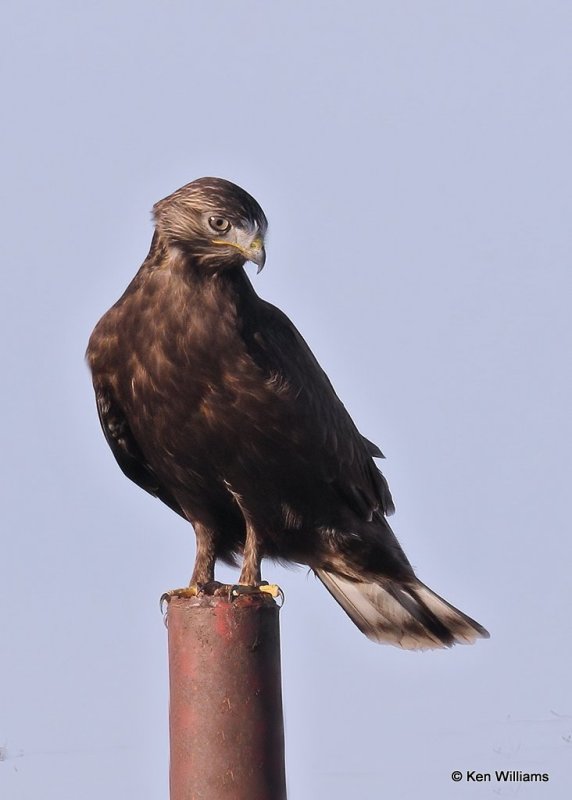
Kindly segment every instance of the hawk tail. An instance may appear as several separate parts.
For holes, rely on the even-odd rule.
[[[456,643],[471,644],[478,638],[488,638],[489,634],[481,625],[457,609],[415,578],[406,583],[382,577],[376,582],[357,581],[317,568],[316,575],[361,631],[369,638],[377,642],[394,644],[405,649],[431,649],[449,647]]]

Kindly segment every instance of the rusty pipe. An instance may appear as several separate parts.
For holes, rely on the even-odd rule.
[[[167,613],[170,693],[169,725],[170,729],[170,800],[286,800],[283,721],[281,687],[279,622],[279,607],[269,595],[254,593],[240,596],[231,601],[225,597],[171,598]]]

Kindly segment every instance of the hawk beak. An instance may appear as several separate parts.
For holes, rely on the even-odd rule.
[[[266,254],[262,238],[261,236],[257,235],[251,243],[249,248],[244,253],[248,260],[257,265],[257,273],[260,273],[265,264],[266,258]]]
[[[211,244],[234,248],[240,252],[246,260],[254,263],[258,266],[257,274],[263,269],[266,259],[263,237],[258,233],[250,240],[251,234],[246,234],[241,231],[234,242],[224,239],[213,239]]]

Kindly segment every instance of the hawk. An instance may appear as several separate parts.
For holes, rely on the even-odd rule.
[[[247,261],[264,268],[267,221],[261,206],[245,190],[221,178],[201,178],[188,184],[154,205],[155,230],[148,256],[121,298],[99,321],[91,336],[87,352],[101,425],[110,448],[125,475],[191,523],[196,534],[196,559],[189,592],[212,592],[216,559],[231,563],[242,555],[239,585],[260,588],[262,557],[308,565],[362,632],[372,639],[410,649],[438,648],[489,636],[483,627],[442,599],[418,579],[386,519],[394,508],[389,486],[373,460],[384,456],[376,445],[361,435],[302,336],[283,312],[258,297],[243,268]]]

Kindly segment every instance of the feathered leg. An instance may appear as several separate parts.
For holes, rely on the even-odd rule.
[[[239,584],[251,586],[256,586],[260,584],[261,580],[261,558],[260,549],[256,532],[253,525],[247,519],[246,524],[246,536],[243,557],[243,562],[239,580]]]
[[[196,556],[194,568],[190,583],[190,586],[199,586],[214,582],[215,554],[215,534],[211,529],[197,522],[194,526],[196,538]]]

